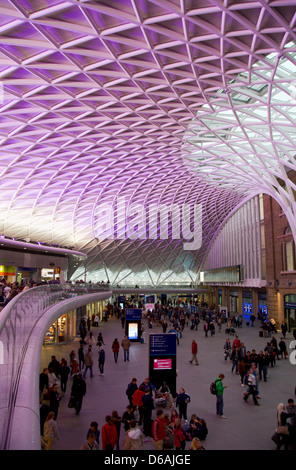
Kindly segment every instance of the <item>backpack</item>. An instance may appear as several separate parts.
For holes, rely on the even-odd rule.
[[[216,382],[212,382],[210,386],[210,393],[213,395],[217,395],[217,393]]]
[[[211,383],[210,388],[210,393],[213,395],[217,395],[217,389],[216,385],[217,379],[216,381]],[[219,378],[218,380],[220,380]]]

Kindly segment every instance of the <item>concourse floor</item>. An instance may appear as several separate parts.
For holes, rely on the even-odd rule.
[[[240,382],[240,376],[231,372],[232,364],[225,361],[223,347],[227,337],[233,342],[234,337],[225,334],[225,326],[212,337],[205,337],[201,322],[197,331],[192,331],[186,326],[177,349],[177,392],[182,386],[191,398],[188,408],[188,420],[193,413],[206,420],[209,432],[203,444],[206,450],[275,450],[275,445],[271,439],[276,427],[277,405],[295,397],[296,374],[296,365],[292,365],[289,359],[277,361],[275,367],[269,369],[267,382],[259,381],[260,407],[254,406],[251,395],[247,404],[243,399],[244,389]],[[94,377],[90,378],[88,370],[86,379],[87,389],[80,414],[76,415],[74,410],[67,407],[73,379],[69,379],[66,393],[60,404],[57,421],[61,439],[54,444],[55,450],[78,450],[84,441],[91,421],[97,421],[101,430],[106,416],[116,410],[121,417],[126,408],[128,401],[125,393],[128,383],[136,376],[139,385],[148,374],[148,363],[149,333],[162,333],[161,327],[154,327],[148,330],[145,320],[145,344],[132,343],[129,362],[124,362],[122,347],[119,353],[119,361],[115,363],[111,346],[115,337],[121,342],[124,335],[120,320],[112,318],[106,322],[102,322],[99,327],[90,328],[96,339],[99,331],[104,337],[106,357],[104,376],[99,376],[97,361],[97,346],[93,347],[94,367]],[[259,324],[257,320],[254,327],[244,326],[236,331],[240,339],[250,351],[254,349],[258,352],[264,349],[270,338],[259,337]],[[71,350],[78,351],[79,343],[78,337],[73,343],[42,346],[41,361],[41,370],[48,365],[53,354],[59,360],[64,357],[69,362],[69,354]],[[216,399],[209,391],[210,384],[221,372],[225,375],[224,384],[228,386],[224,393],[224,414],[227,419],[221,419],[216,414]],[[199,366],[190,363],[192,338],[197,341]],[[143,444],[143,451],[154,450],[154,445],[151,441]],[[293,337],[288,332],[286,339],[289,356],[292,351],[289,347]],[[120,440],[120,449],[123,441],[124,430],[122,425]],[[278,333],[274,335],[279,343],[282,333]],[[191,445],[187,441],[186,450]],[[169,407],[166,411],[170,413]]]

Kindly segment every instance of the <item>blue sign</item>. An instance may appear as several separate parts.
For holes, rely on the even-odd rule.
[[[154,304],[155,302],[155,295],[147,295],[149,296],[145,296],[145,302],[149,304]]]
[[[169,333],[165,334],[150,334],[150,356],[169,355],[176,355],[176,338],[175,334],[172,334]]]
[[[251,303],[243,303],[243,313],[248,314],[252,314],[253,310],[253,307]]]
[[[142,309],[126,309],[126,313],[125,316],[126,320],[141,320],[142,316]]]
[[[291,303],[285,302],[284,306],[286,307],[284,308],[292,309],[296,309],[296,303]]]

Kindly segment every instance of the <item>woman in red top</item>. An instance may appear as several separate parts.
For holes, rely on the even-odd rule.
[[[102,444],[103,450],[113,450],[113,449],[116,444],[118,440],[118,436],[116,428],[112,421],[111,416],[107,415],[105,419],[106,423],[105,424],[102,428],[101,437],[102,435]]]
[[[177,451],[184,450],[185,448],[186,442],[184,434],[182,430],[182,425],[180,419],[177,418],[175,422],[175,426],[174,433],[175,437],[174,442],[175,448]]]
[[[114,359],[116,363],[118,359],[118,355],[120,346],[119,342],[117,338],[115,338],[114,342],[113,340],[112,348],[114,355]]]
[[[137,406],[137,408],[139,412],[139,420],[138,424],[139,426],[142,425],[143,417],[143,405],[142,398],[145,393],[145,387],[144,385],[140,385],[140,386],[134,393],[132,401],[132,404]]]

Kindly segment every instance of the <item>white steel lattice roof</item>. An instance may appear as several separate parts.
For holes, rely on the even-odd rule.
[[[295,42],[296,1],[168,0],[67,0],[1,0],[0,5],[0,78],[1,82],[0,125],[0,234],[69,246],[88,253],[87,269],[91,280],[109,279],[116,283],[173,283],[194,281],[206,250],[219,227],[228,215],[245,200],[262,191],[275,196],[285,209],[294,233],[294,186],[288,176],[289,170],[295,170],[296,49]],[[202,204],[202,247],[185,251],[182,236],[152,239],[138,230],[138,237],[100,238],[97,233],[98,207],[104,204],[115,208],[120,197],[128,204],[138,204],[148,209],[153,204],[184,206]],[[115,209],[117,224],[121,223],[125,214]],[[82,270],[73,275],[81,276]]]

